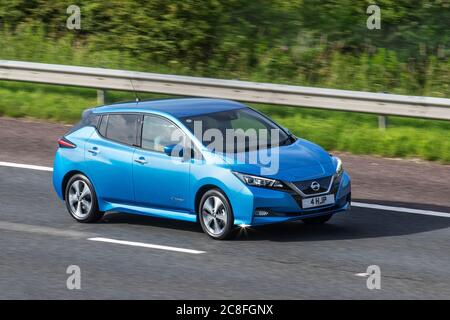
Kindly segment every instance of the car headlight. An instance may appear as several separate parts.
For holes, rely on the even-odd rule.
[[[245,174],[237,172],[233,172],[241,181],[250,186],[263,187],[268,188],[281,189],[285,188],[285,185],[280,181],[275,179],[271,179],[257,176]]]
[[[341,159],[335,156],[333,156],[334,159],[336,163],[336,175],[339,176],[343,173],[343,167]]]

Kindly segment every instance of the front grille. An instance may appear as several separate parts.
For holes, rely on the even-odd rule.
[[[313,195],[321,193],[327,192],[330,186],[331,180],[332,180],[332,176],[328,176],[330,177],[326,177],[317,179],[313,179],[304,181],[294,182],[293,184],[301,191],[306,195]],[[317,182],[320,186],[318,190],[313,190],[311,186],[314,182]]]

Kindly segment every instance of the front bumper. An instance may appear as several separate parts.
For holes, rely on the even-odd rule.
[[[335,194],[335,203],[327,206],[309,209],[302,209],[301,202],[304,197],[294,191],[280,191],[269,189],[254,187],[247,187],[252,199],[252,206],[246,206],[252,208],[251,216],[246,218],[242,223],[249,225],[258,225],[276,223],[295,220],[300,220],[306,218],[324,215],[333,214],[344,211],[350,208],[351,198],[351,184],[349,175],[345,171],[335,186],[329,190],[328,194]],[[264,211],[268,214],[264,216],[254,215],[257,210]]]

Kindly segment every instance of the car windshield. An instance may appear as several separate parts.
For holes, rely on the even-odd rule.
[[[223,153],[233,153],[257,150],[284,145],[291,144],[294,139],[272,121],[259,113],[249,108],[238,109],[193,116],[185,117],[180,119],[189,130],[210,150]]]

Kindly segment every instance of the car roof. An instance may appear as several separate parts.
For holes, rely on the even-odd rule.
[[[154,112],[165,113],[177,118],[187,117],[223,111],[245,108],[248,107],[243,104],[234,101],[218,99],[204,98],[179,98],[177,99],[161,99],[155,100],[126,102],[103,106],[92,109],[93,113],[124,112]]]

